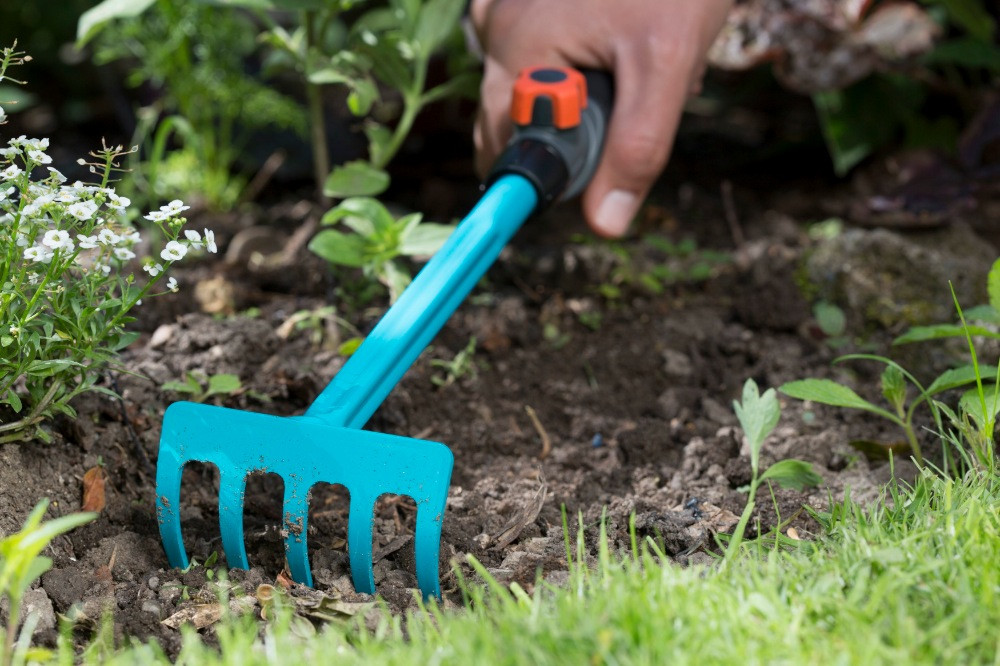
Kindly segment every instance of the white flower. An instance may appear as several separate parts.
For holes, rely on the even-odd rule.
[[[16,191],[16,187],[11,187],[6,190],[0,189],[0,202],[6,201],[8,197]]]
[[[24,251],[23,255],[25,259],[43,263],[49,263],[53,256],[53,252],[47,248],[39,246],[32,246]]]
[[[71,204],[76,202],[80,199],[78,195],[72,188],[66,187],[62,187],[58,193],[53,197],[53,201],[64,204]]]
[[[95,202],[87,200],[88,201],[81,201],[71,205],[67,208],[67,212],[81,221],[85,221],[91,219],[96,212],[98,207]]]
[[[92,249],[97,247],[98,238],[95,236],[89,236],[81,234],[77,234],[77,238],[79,242],[79,247],[82,249]]]
[[[185,237],[190,241],[192,248],[196,249],[200,249],[202,245],[200,234],[196,231],[192,230],[184,230]]]
[[[114,191],[108,191],[108,199],[107,203],[108,207],[119,212],[124,212],[125,210],[131,203],[130,199],[118,196]]]
[[[125,236],[123,236],[123,240],[127,241],[133,244],[139,243],[141,240],[141,236],[140,232],[136,231],[132,231],[132,232]]]
[[[169,241],[159,255],[166,261],[174,261],[182,259],[187,254],[187,247],[178,241]]]
[[[14,179],[22,173],[22,170],[17,166],[12,164],[7,168],[0,173],[0,178],[7,181]]]
[[[150,221],[157,222],[165,220],[168,218],[168,215],[162,211],[152,211],[143,217]]]
[[[38,164],[44,165],[52,163],[52,158],[40,150],[28,150],[27,154],[29,159],[34,162]]]
[[[154,264],[151,262],[143,266],[143,270],[149,273],[150,276],[153,277],[157,276],[163,270],[163,266],[159,263]]]
[[[214,231],[204,228],[204,240],[206,248],[209,253],[217,253],[218,249],[215,240],[214,235]]]
[[[121,241],[121,237],[109,229],[103,227],[98,234],[97,238],[100,243],[106,245],[116,245]]]
[[[132,259],[136,256],[134,252],[129,249],[125,248],[116,248],[114,251],[115,256],[120,260],[125,261]]]
[[[178,283],[174,277],[169,277],[167,283],[167,288],[172,292],[178,292]]]
[[[111,270],[109,265],[100,263],[96,261],[93,266],[93,270],[102,272],[105,275],[109,275]]]
[[[30,272],[28,275],[28,281],[30,285],[35,285],[40,281],[40,276],[38,273]]]
[[[19,231],[17,234],[16,243],[17,247],[26,247],[31,243],[27,237],[24,233]]]
[[[74,243],[71,239],[68,232],[64,230],[49,230],[43,236],[42,244],[54,250],[61,249],[72,251],[74,247]]]
[[[164,213],[168,216],[173,216],[190,208],[191,207],[185,205],[181,200],[176,199],[161,207],[160,206],[160,211]]]
[[[9,328],[9,332],[11,336],[16,337],[18,336],[20,332],[20,328],[17,326],[12,324]]]
[[[0,123],[2,123],[6,121],[6,114],[2,107],[0,107]]]
[[[60,183],[66,182],[67,178],[66,176],[62,174],[59,170],[52,167],[47,167],[47,168],[53,178],[54,177]]]

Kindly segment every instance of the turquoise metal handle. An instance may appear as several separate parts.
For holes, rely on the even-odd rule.
[[[424,267],[306,412],[304,416],[317,418],[330,425],[357,428],[362,427],[496,259],[506,244],[538,206],[538,196],[534,187],[526,178],[509,174],[497,180],[460,224],[442,247]]]

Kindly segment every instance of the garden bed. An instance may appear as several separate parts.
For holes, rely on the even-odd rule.
[[[456,571],[471,572],[464,556],[473,554],[498,580],[531,589],[540,577],[556,583],[566,579],[563,509],[573,531],[579,514],[589,529],[605,518],[613,545],[627,548],[629,516],[634,515],[637,534],[652,536],[679,565],[709,559],[717,534],[731,531],[746,499],[738,489],[749,481],[749,461],[730,405],[746,377],[767,388],[808,376],[849,376],[829,364],[838,353],[817,325],[803,290],[801,265],[816,246],[803,225],[848,195],[831,188],[817,199],[812,183],[773,194],[736,190],[734,199],[688,184],[664,186],[644,215],[642,229],[669,237],[694,236],[700,249],[679,260],[639,239],[623,243],[633,270],[675,262],[681,278],[658,294],[625,284],[617,295],[597,288],[621,279],[621,256],[601,242],[569,240],[583,225],[572,208],[559,209],[527,227],[488,275],[489,289],[477,289],[372,419],[367,428],[445,442],[456,456],[441,551],[441,580],[446,603],[462,603]],[[122,357],[123,372],[109,372],[107,386],[120,390],[123,402],[97,393],[78,399],[79,418],[53,424],[54,441],[0,447],[0,531],[12,532],[41,496],[53,499],[51,515],[80,509],[84,471],[103,465],[107,504],[97,521],[53,542],[54,566],[25,603],[41,613],[41,641],[54,640],[57,614],[75,616],[84,628],[110,610],[117,634],[158,639],[170,652],[179,646],[180,632],[166,619],[186,608],[213,609],[219,582],[209,570],[224,564],[217,519],[217,477],[211,467],[193,464],[185,471],[181,512],[189,554],[199,563],[219,561],[184,573],[168,567],[158,536],[154,507],[154,468],[163,409],[180,395],[160,388],[192,371],[238,374],[243,388],[216,400],[227,406],[284,415],[300,413],[343,363],[343,356],[314,344],[307,331],[277,332],[294,312],[327,305],[330,282],[325,264],[304,252],[288,265],[255,269],[214,258],[175,272],[183,292],[152,306],[138,323],[144,334]],[[901,435],[868,417],[786,401],[782,423],[764,448],[764,463],[790,456],[811,462],[824,479],[823,487],[806,492],[779,491],[757,504],[761,530],[793,527],[801,539],[813,535],[815,524],[803,507],[822,510],[831,496],[871,500],[891,477],[888,461],[871,461],[849,445],[856,438],[890,443]],[[326,603],[345,616],[368,598],[352,592],[346,546],[347,493],[327,485],[312,492],[308,537],[317,594],[296,588],[305,613]],[[233,608],[254,611],[260,584],[288,584],[282,570],[281,480],[267,474],[249,479],[245,521],[250,572],[229,571],[229,579],[247,594]],[[381,596],[396,613],[415,604],[412,537],[414,507],[406,498],[381,499],[374,520],[375,579]],[[444,372],[432,359],[452,360],[472,338],[476,337],[475,370],[442,387],[431,380]],[[268,216],[204,217],[196,221],[215,228],[221,246]],[[899,242],[941,246],[943,237],[976,238],[958,228],[895,237]],[[731,258],[694,277],[692,262],[707,248],[728,252]],[[885,350],[891,331],[878,330],[857,339],[870,348]],[[361,331],[374,324],[383,305],[350,315]],[[877,367],[852,378],[877,395]],[[896,475],[912,476],[910,463],[896,460]],[[231,314],[197,313],[200,303]],[[736,204],[737,221],[719,209]],[[293,220],[270,231],[287,235]]]

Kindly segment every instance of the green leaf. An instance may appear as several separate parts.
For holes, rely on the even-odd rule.
[[[1000,411],[1000,394],[997,393],[996,386],[984,386],[982,400],[980,398],[978,387],[966,391],[959,400],[959,405],[975,422],[980,431],[988,435],[992,435],[992,430],[990,426],[994,423],[997,415]]]
[[[465,0],[429,0],[422,3],[417,18],[415,30],[413,36],[418,43],[425,58],[429,56],[440,47],[451,33],[457,26],[466,4]]]
[[[116,298],[114,299],[110,299],[101,303],[98,307],[99,310],[107,310],[116,308],[120,307],[122,303],[121,299]]]
[[[997,259],[992,266],[987,276],[987,285],[989,304],[996,311],[1000,311],[1000,259]]]
[[[322,230],[310,242],[308,247],[313,252],[330,263],[352,267],[360,267],[366,264],[366,248],[367,244],[364,238],[356,234],[345,234],[332,230]]]
[[[15,413],[20,413],[23,407],[21,399],[15,391],[12,388],[7,390],[7,395],[5,402],[11,406]]]
[[[800,460],[792,459],[786,459],[773,464],[761,475],[760,480],[772,480],[779,484],[782,488],[801,491],[809,487],[816,487],[823,483],[823,478],[814,471],[811,464]]]
[[[236,7],[249,9],[294,11],[305,10],[321,10],[329,5],[328,0],[196,0],[201,4],[224,7]]]
[[[371,79],[366,78],[362,79],[358,79],[352,82],[352,89],[347,98],[347,105],[352,114],[356,116],[363,116],[369,113],[372,106],[379,96],[377,87]]]
[[[0,338],[0,347],[7,347],[11,345],[14,341],[14,337],[10,335],[2,335]]]
[[[992,41],[996,31],[996,23],[991,14],[986,8],[986,3],[981,0],[937,0],[938,3],[944,7],[950,21],[977,39],[986,42]]]
[[[343,201],[337,206],[326,213],[322,220],[323,224],[331,224],[341,221],[347,226],[363,236],[370,238],[378,237],[381,242],[385,242],[387,234],[395,230],[400,226],[385,206],[376,199],[368,197],[353,197]]]
[[[230,394],[240,389],[242,385],[238,375],[232,374],[217,374],[210,377],[208,383],[208,388],[205,395],[206,397],[218,394]]]
[[[387,261],[383,266],[380,278],[389,290],[390,302],[394,303],[409,284],[411,280],[410,275],[394,261]]]
[[[846,317],[842,309],[835,305],[824,301],[820,301],[815,304],[813,310],[814,316],[819,327],[824,334],[830,337],[834,337],[843,335],[846,329]]]
[[[966,328],[959,324],[937,324],[939,325],[919,326],[913,327],[903,334],[894,339],[892,344],[896,345],[927,341],[946,338],[959,337],[964,338],[966,334]],[[968,325],[968,333],[974,336],[984,337],[994,339],[1000,339],[1000,333],[995,332],[981,326]]]
[[[107,22],[114,19],[140,16],[157,0],[104,0],[104,1],[84,12],[79,19],[77,27],[77,46],[81,47],[94,37]]]
[[[403,237],[400,247],[400,254],[408,256],[429,256],[438,251],[454,231],[454,226],[432,223],[421,223]]]
[[[363,337],[353,337],[340,344],[338,348],[338,353],[343,356],[348,357],[350,356],[359,348],[363,341]]]
[[[779,391],[790,397],[802,400],[807,400],[833,406],[860,409],[883,415],[895,421],[895,417],[888,412],[865,400],[851,389],[828,379],[806,379],[787,383],[779,387]]]
[[[893,365],[887,365],[883,371],[881,378],[881,385],[883,395],[890,404],[899,411],[901,411],[906,398],[906,386],[904,377],[902,371],[897,367]]]
[[[777,424],[780,418],[780,406],[773,388],[767,390],[761,395],[754,380],[748,378],[744,385],[742,395],[742,403],[734,401],[733,408],[750,446],[751,456],[751,465],[755,475],[757,470],[760,449],[763,442]]]
[[[977,367],[970,364],[946,371],[936,378],[926,389],[926,395],[930,396],[967,385],[976,381]],[[989,366],[978,366],[978,374],[981,379],[995,379],[997,375],[997,368]]]
[[[142,335],[138,332],[133,331],[121,334],[116,342],[112,345],[112,351],[118,352],[127,347],[137,340]]]
[[[365,160],[356,160],[335,168],[324,183],[324,194],[331,197],[338,198],[361,196],[373,196],[381,193],[389,186],[390,178],[386,172],[373,166]]]

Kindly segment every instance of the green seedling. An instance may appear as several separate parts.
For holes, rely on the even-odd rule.
[[[304,332],[313,346],[327,350],[334,350],[346,357],[351,355],[360,345],[363,339],[358,329],[345,319],[337,315],[337,308],[333,306],[323,306],[309,310],[301,310],[295,313],[279,326],[276,332],[279,337],[285,339],[291,336],[293,332]],[[344,338],[341,331],[349,333],[350,337]]]
[[[38,617],[30,614],[26,619],[19,635],[18,631],[21,621],[21,604],[24,595],[32,584],[52,566],[52,560],[40,554],[56,537],[97,518],[97,513],[75,513],[44,522],[42,520],[49,503],[48,499],[42,499],[34,508],[20,531],[0,539],[0,595],[7,598],[10,605],[6,630],[0,638],[0,666],[7,666],[15,662],[22,663],[29,661],[44,661],[47,656],[46,651],[30,650],[30,642]]]
[[[450,385],[459,379],[466,377],[475,378],[478,373],[477,365],[474,357],[477,341],[475,337],[471,337],[466,347],[455,354],[454,358],[449,361],[438,359],[430,360],[431,367],[443,371],[431,376],[431,381],[434,385],[442,388]]]
[[[455,227],[422,221],[422,215],[418,213],[409,214],[397,219],[376,199],[365,197],[355,197],[344,201],[324,215],[322,222],[327,226],[341,223],[354,233],[347,233],[331,229],[321,230],[309,244],[311,250],[334,265],[361,269],[366,277],[377,280],[388,288],[391,302],[395,301],[412,279],[401,258],[428,257],[438,250]]]
[[[186,373],[185,381],[169,381],[160,386],[162,390],[186,394],[191,401],[201,403],[214,396],[233,396],[243,388],[239,376],[232,374],[217,374],[208,376],[201,372],[192,371]]]
[[[775,428],[780,418],[780,406],[774,388],[767,389],[762,395],[753,379],[747,379],[743,387],[742,402],[734,401],[733,408],[750,448],[751,477],[747,502],[738,523],[731,536],[726,551],[726,560],[732,559],[738,551],[750,518],[754,510],[758,487],[762,481],[773,481],[783,488],[799,490],[821,484],[823,479],[814,471],[809,463],[794,459],[787,459],[774,463],[761,474],[759,468],[761,446],[767,437]]]
[[[922,467],[924,459],[914,423],[916,409],[926,403],[938,431],[946,442],[958,443],[957,439],[948,437],[943,426],[942,413],[965,435],[965,440],[973,443],[974,458],[983,464],[993,465],[993,433],[1000,404],[1000,374],[997,367],[981,366],[972,338],[977,337],[998,338],[998,334],[984,327],[971,325],[952,290],[953,299],[960,323],[917,327],[895,340],[894,345],[960,336],[965,337],[972,362],[944,372],[925,387],[914,375],[889,358],[877,355],[854,354],[836,358],[835,363],[852,360],[870,360],[886,365],[881,377],[881,392],[889,406],[887,410],[863,398],[850,388],[829,379],[805,379],[784,384],[779,390],[790,397],[838,407],[863,410],[880,416],[898,425],[903,431],[917,464]],[[987,278],[991,304],[974,308],[977,319],[1000,322],[1000,259],[993,266]],[[956,410],[934,398],[941,393],[971,386],[960,398]],[[913,399],[909,399],[909,385],[916,391]],[[984,385],[984,380],[993,382],[992,386]],[[961,456],[965,454],[963,447],[958,447]]]

